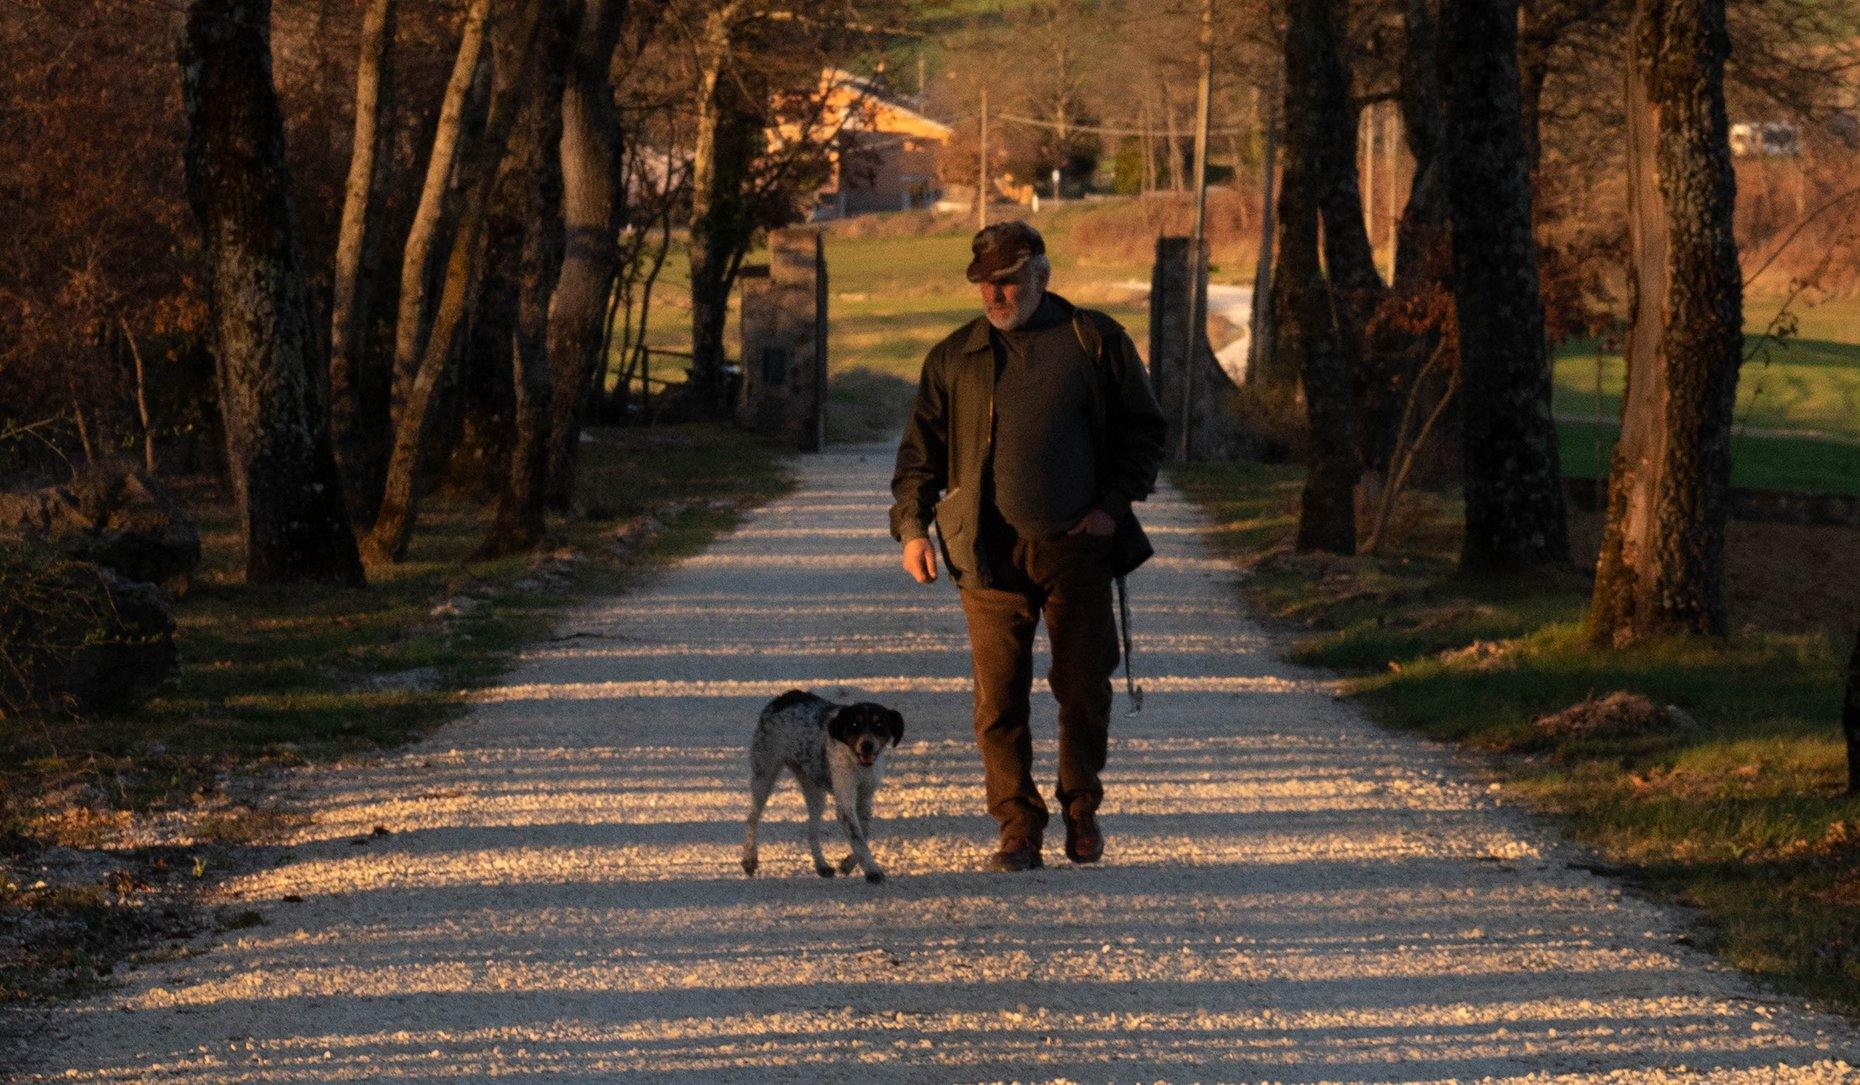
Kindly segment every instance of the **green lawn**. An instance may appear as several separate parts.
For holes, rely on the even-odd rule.
[[[973,289],[963,278],[972,224],[963,219],[938,232],[914,233],[903,218],[863,236],[829,228],[826,243],[829,283],[830,438],[841,441],[881,439],[895,432],[909,403],[924,355],[933,344],[979,311]],[[1747,429],[1804,431],[1803,437],[1745,431],[1735,438],[1733,482],[1743,487],[1860,494],[1860,298],[1796,307],[1797,333],[1781,342],[1759,341],[1781,302],[1753,297],[1746,304],[1752,354],[1741,375],[1736,419]],[[1082,303],[1106,310],[1123,323],[1141,348],[1147,349],[1147,297],[1117,284],[1148,280],[1149,265],[1124,250],[1107,255],[1070,241],[1081,222],[1121,213],[1115,203],[1071,203],[1047,210],[1035,220],[1051,242],[1056,290]],[[1564,346],[1553,363],[1565,474],[1596,478],[1611,449],[1623,375],[1620,355],[1603,355],[1597,397],[1595,343],[1584,339]],[[657,286],[649,340],[657,348],[682,351],[689,348],[688,264],[681,242],[675,245]],[[655,377],[682,380],[685,361],[661,355],[653,360]],[[1215,277],[1241,283],[1249,269],[1235,265]],[[735,350],[738,320],[732,312],[726,342]]]
[[[1797,335],[1779,342],[1759,339],[1781,303],[1775,299],[1751,298],[1746,303],[1747,360],[1740,373],[1736,417],[1739,424],[1764,429],[1810,430],[1860,440],[1860,299],[1835,300],[1801,310]],[[1595,341],[1578,340],[1563,347],[1555,361],[1555,408],[1559,415],[1617,418],[1624,376],[1623,360],[1618,353],[1603,353],[1598,398]]]
[[[1793,439],[1763,435],[1737,434],[1733,439],[1732,484],[1739,487],[1812,493],[1860,494],[1860,445],[1809,439]],[[1558,423],[1563,474],[1572,478],[1594,478],[1603,476],[1618,433],[1618,424],[1563,420]]]
[[[835,440],[878,440],[895,433],[902,423],[926,353],[934,344],[979,313],[979,296],[962,274],[970,258],[970,230],[967,226],[922,236],[848,237],[829,232],[826,247],[829,281],[829,362],[832,384],[828,433]],[[1105,310],[1123,322],[1140,344],[1147,338],[1147,301],[1145,295],[1115,285],[1133,278],[1147,279],[1149,269],[1123,261],[1098,261],[1055,244],[1053,289],[1081,303]],[[1043,220],[1050,233],[1057,229]]]
[[[1860,494],[1860,299],[1834,300],[1800,311],[1797,335],[1776,342],[1762,335],[1781,304],[1776,299],[1752,298],[1747,301],[1747,359],[1740,373],[1736,417],[1740,430],[1733,442],[1733,484],[1750,488]],[[1591,479],[1604,473],[1616,433],[1624,375],[1623,358],[1614,352],[1600,358],[1599,391],[1595,341],[1583,339],[1564,346],[1554,361],[1554,408],[1558,416],[1565,475]]]

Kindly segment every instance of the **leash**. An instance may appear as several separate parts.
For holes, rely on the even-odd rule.
[[[1130,614],[1125,576],[1117,576],[1115,580],[1118,598],[1127,691],[1132,707],[1126,712],[1126,716],[1136,715],[1141,712],[1143,701],[1143,689],[1135,684],[1132,672],[1132,641],[1130,629]]]

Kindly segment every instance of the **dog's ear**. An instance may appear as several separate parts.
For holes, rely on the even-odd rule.
[[[885,717],[885,723],[886,729],[890,736],[890,746],[895,747],[900,743],[904,729],[904,721],[901,713],[894,710],[887,710]]]
[[[827,727],[829,736],[833,741],[845,742],[850,732],[853,721],[851,709],[847,706],[835,710],[833,714],[829,717]]]

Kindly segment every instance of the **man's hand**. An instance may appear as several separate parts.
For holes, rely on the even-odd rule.
[[[1085,534],[1102,537],[1114,535],[1116,528],[1116,522],[1109,514],[1094,507],[1067,533],[1071,535]]]
[[[934,550],[930,540],[926,537],[918,537],[905,543],[903,553],[903,568],[919,583],[929,583],[937,580],[937,565]]]

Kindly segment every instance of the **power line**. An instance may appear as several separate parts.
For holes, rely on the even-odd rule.
[[[991,112],[991,117],[996,120],[1061,131],[1124,136],[1139,136],[1156,134],[1145,130],[1074,123],[1065,124],[1001,112]],[[1251,129],[1237,127],[1209,128],[1210,134],[1235,135],[1249,133]]]

